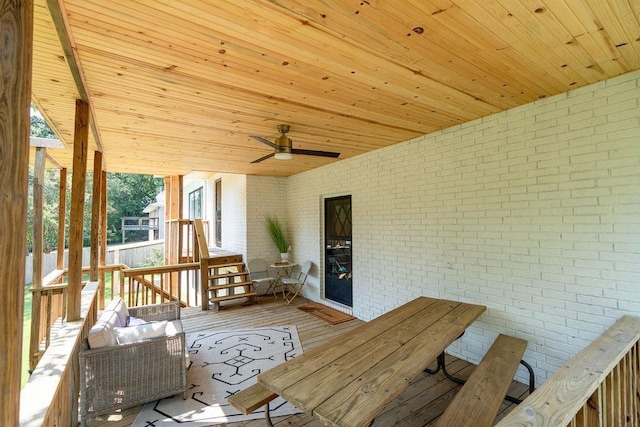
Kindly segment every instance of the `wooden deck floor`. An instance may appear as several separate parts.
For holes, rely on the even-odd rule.
[[[202,311],[198,308],[183,309],[182,314],[183,327],[186,333],[210,329],[219,329],[223,330],[276,325],[295,324],[304,350],[308,350],[363,323],[359,320],[353,320],[337,325],[332,325],[295,307],[302,304],[305,300],[297,298],[291,306],[285,306],[281,299],[262,298],[259,305],[244,305],[238,304],[226,307],[218,312]],[[384,408],[373,423],[373,427],[400,426],[430,426],[443,411],[456,393],[460,386],[445,378],[442,373],[431,375],[424,373],[418,376],[401,395]],[[111,415],[89,420],[88,427],[121,427],[131,425],[142,407],[137,406]],[[308,427],[320,427],[324,425],[307,413],[290,416],[275,418],[273,420],[275,426]],[[474,365],[451,356],[447,356],[447,367],[449,372],[464,379],[473,371]],[[514,381],[508,394],[522,398],[527,395],[527,386]],[[227,427],[257,427],[266,425],[264,418],[247,422],[227,423]],[[505,415],[513,408],[512,404],[504,403],[498,419]]]

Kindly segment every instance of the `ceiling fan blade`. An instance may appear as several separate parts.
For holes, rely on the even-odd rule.
[[[269,154],[264,156],[258,159],[251,162],[252,163],[258,163],[263,161],[269,158],[274,156],[275,154],[276,153],[271,153]]]
[[[292,154],[297,154],[315,156],[328,157],[335,158],[339,157],[340,153],[314,150],[296,149],[292,149]]]
[[[269,146],[275,149],[279,148],[276,144],[262,137],[258,136],[250,136],[250,138],[252,138]]]

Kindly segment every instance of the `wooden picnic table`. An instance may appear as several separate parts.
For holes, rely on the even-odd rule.
[[[465,331],[467,327],[485,311],[484,306],[424,297],[420,297],[387,313],[293,359],[258,375],[258,383],[281,396],[300,409],[311,413],[327,425],[356,427],[369,425],[380,411],[407,387],[410,381],[419,374]]]

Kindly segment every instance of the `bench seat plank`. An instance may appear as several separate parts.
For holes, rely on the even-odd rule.
[[[475,427],[494,426],[495,419],[527,346],[527,342],[521,339],[500,334],[487,353],[458,393],[454,397],[443,414],[438,420],[437,427],[454,426],[471,426]]]
[[[257,409],[265,405],[272,400],[279,396],[260,384],[257,383],[229,397],[228,402],[234,407],[244,414],[247,415],[254,412]]]

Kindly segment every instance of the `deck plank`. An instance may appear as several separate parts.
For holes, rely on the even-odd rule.
[[[219,312],[203,311],[198,307],[182,309],[181,315],[184,329],[186,333],[210,329],[228,330],[294,324],[297,328],[299,336],[305,352],[337,336],[348,332],[364,322],[357,319],[334,325],[296,308],[306,302],[302,299],[297,299],[287,307],[281,298],[261,297],[260,304],[246,305],[239,303],[223,306]],[[440,416],[461,386],[446,379],[442,373],[431,375],[425,373],[418,376],[405,391],[383,409],[373,423],[373,427],[390,425],[421,426],[431,425]],[[139,405],[110,415],[88,420],[88,427],[125,427],[131,425],[143,407]],[[323,423],[306,413],[274,418],[274,424],[293,427],[322,427]],[[447,354],[446,361],[449,372],[467,379],[475,366]],[[256,420],[226,424],[227,427],[264,427],[264,418]],[[513,381],[509,395],[526,397],[526,386]],[[514,404],[503,404],[499,419],[513,409]]]

